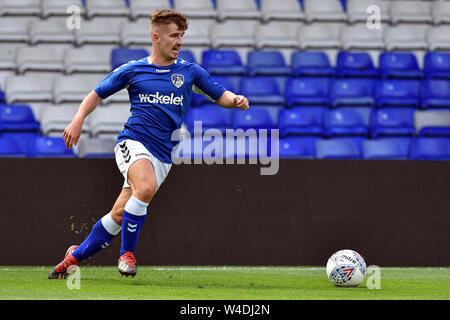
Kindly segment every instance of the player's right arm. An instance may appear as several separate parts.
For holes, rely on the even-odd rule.
[[[66,148],[70,149],[77,144],[80,138],[82,131],[82,126],[86,117],[99,105],[102,100],[95,91],[93,91],[85,97],[72,121],[66,128],[63,134],[63,138],[65,142]]]

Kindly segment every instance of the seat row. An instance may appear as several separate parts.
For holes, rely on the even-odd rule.
[[[444,23],[449,21],[450,5],[444,1],[422,1],[418,0],[407,3],[400,1],[374,0],[279,0],[275,1],[270,0],[154,0],[150,1],[146,0],[23,0],[19,2],[12,0],[0,0],[0,15],[39,15],[44,18],[54,15],[62,15],[71,13],[74,9],[68,11],[69,6],[76,6],[75,12],[89,18],[100,16],[124,16],[133,19],[144,16],[148,17],[151,11],[155,9],[174,9],[181,12],[190,18],[212,18],[220,20],[231,19],[259,19],[266,21],[273,19],[287,20],[324,21],[366,21],[369,15],[373,13],[375,9],[380,14],[382,21],[394,23],[405,22]]]

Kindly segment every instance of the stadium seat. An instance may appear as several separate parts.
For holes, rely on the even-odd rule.
[[[73,118],[78,110],[79,106],[77,103],[72,105],[52,105],[46,106],[41,109],[41,113],[40,117],[41,123],[41,133],[45,136],[57,136],[61,137],[66,127],[72,122]],[[88,120],[83,125],[83,135],[88,135],[90,130]]]
[[[286,83],[285,94],[285,99],[286,107],[292,107],[298,105],[323,105],[327,106],[330,102],[329,95],[330,91],[331,79],[327,78],[319,78],[304,77],[300,78],[289,78]]]
[[[381,22],[389,22],[390,20],[389,5],[389,1],[379,0],[347,0],[347,8],[346,10],[349,23],[354,24],[352,23],[362,22],[366,23],[367,20],[370,14],[366,12],[370,5],[371,6],[377,6],[380,10],[380,16]]]
[[[446,1],[433,1],[431,5],[431,14],[434,26],[435,25],[437,25],[450,22],[450,3]]]
[[[336,75],[336,71],[331,65],[328,57],[326,53],[321,51],[317,52],[313,51],[294,51],[291,56],[291,66],[293,73],[294,77],[313,76],[328,77],[332,77]]]
[[[16,47],[9,46],[7,47],[3,46],[1,47],[0,48],[0,70],[16,70],[17,66],[16,59]]]
[[[303,4],[306,20],[309,23],[320,21],[324,21],[328,22],[333,21],[346,21],[347,17],[339,0],[303,0]]]
[[[279,140],[279,157],[283,159],[294,158],[314,159],[316,154],[315,147],[316,141],[320,138],[316,137],[307,137],[293,136],[291,137],[284,137]]]
[[[74,30],[67,28],[67,17],[61,18],[57,18],[51,18],[47,20],[34,20],[30,22],[29,37],[30,35],[30,44],[35,45],[39,43],[68,43],[72,44],[75,40],[75,35]]]
[[[29,25],[33,18],[23,17],[1,17],[0,22],[0,41],[5,42],[29,42]],[[1,4],[0,8],[2,8]]]
[[[116,48],[111,51],[111,70],[113,70],[120,66],[129,62],[129,61],[136,60],[149,56],[149,52],[145,49],[141,49],[137,48],[134,49],[130,48]]]
[[[249,76],[270,75],[276,76],[277,75],[291,75],[291,68],[287,66],[284,57],[280,51],[249,51],[247,55],[247,64],[248,72],[247,70]]]
[[[420,104],[420,98],[421,82],[418,80],[389,79],[387,80],[383,80],[378,82],[376,86],[375,91],[376,104],[378,108],[391,107],[402,106],[409,107],[418,108]]]
[[[247,70],[243,65],[240,57],[238,52],[234,50],[204,50],[202,53],[202,64],[203,68],[211,74],[224,75],[242,75],[246,74]]]
[[[191,50],[187,49],[182,49],[184,50],[180,50],[178,54],[178,59],[179,59],[190,62],[197,63],[194,54]]]
[[[341,42],[337,32],[339,30],[333,30],[333,25],[326,23],[316,23],[314,24],[301,26],[298,33],[299,48],[303,50],[324,49],[324,48],[331,49],[339,49],[341,46]]]
[[[421,89],[421,106],[423,109],[440,108],[449,108],[450,104],[450,80],[434,79],[428,79],[423,82]]]
[[[293,135],[309,135],[313,136],[315,135],[320,136],[324,133],[323,126],[323,122],[324,114],[327,109],[326,107],[312,106],[314,107],[301,106],[303,107],[294,107],[290,109],[283,109],[279,111],[278,124],[279,132],[282,137]]]
[[[86,15],[89,20],[96,16],[127,16],[128,18],[129,12],[129,8],[124,0],[85,0]]]
[[[278,104],[283,105],[284,103],[284,97],[281,92],[279,86],[277,82],[273,77],[262,76],[260,77],[242,77],[240,84],[240,93],[248,98],[250,104],[269,104],[274,105]]]
[[[148,19],[139,19],[135,21],[124,21],[120,29],[120,34],[119,36],[120,40],[120,44],[125,47],[133,45],[146,46],[151,46],[152,44],[150,33],[149,34],[150,23]]]
[[[210,35],[210,43],[211,47],[217,49],[225,47],[246,47],[251,48],[255,47],[256,43],[255,36],[255,30],[258,23],[257,21],[247,20],[226,20],[225,22],[212,24],[211,27],[209,37]]]
[[[382,77],[386,79],[394,78],[405,79],[419,79],[423,78],[424,74],[420,68],[416,57],[413,53],[401,52],[382,52],[379,57],[379,66],[380,72]]]
[[[298,38],[299,22],[274,21],[264,24],[260,24],[256,25],[255,32],[255,44],[256,48],[260,50],[266,48],[298,48]]]
[[[416,109],[412,108],[384,108],[380,109],[373,109],[372,111],[370,124],[371,132],[371,138],[377,138],[383,136],[411,136],[415,134],[414,121],[414,113]]]
[[[64,58],[64,48],[52,47],[43,47],[39,46],[31,47],[24,47],[18,48],[17,53],[16,59],[18,71],[20,73],[24,73],[28,71],[50,71],[63,72],[64,68],[63,60]]]
[[[232,114],[231,119],[231,124],[233,129],[241,129],[245,131],[249,129],[254,129],[257,131],[261,129],[273,129],[277,128],[277,124],[273,120],[268,111],[263,109],[257,108],[251,108],[245,111],[235,109]]]
[[[317,159],[361,159],[361,148],[357,141],[351,138],[344,139],[342,138],[336,138],[332,139],[320,139],[316,141],[315,150]]]
[[[444,52],[427,52],[424,57],[424,70],[426,78],[441,79],[445,79],[450,80],[450,53]]]
[[[400,25],[385,27],[384,33],[385,49],[388,51],[421,50],[428,50],[427,35],[427,30],[428,26],[418,25],[408,25],[400,24]]]
[[[175,10],[181,12],[189,18],[193,18],[197,19],[202,18],[208,18],[217,19],[217,12],[215,9],[211,0],[192,0],[188,1],[180,0],[173,0],[173,6]]]
[[[428,50],[431,51],[448,51],[450,48],[450,26],[446,25],[442,25],[438,26],[434,26],[428,30],[427,38]]]
[[[450,160],[450,138],[440,137],[420,137],[412,140],[411,144],[410,155],[410,159],[415,160]]]
[[[86,96],[102,81],[105,75],[97,74],[74,74],[70,75],[61,75],[56,77],[53,88],[54,103],[58,104],[66,102],[70,103],[71,102],[81,103]]]
[[[194,19],[189,22],[189,28],[183,37],[183,42],[184,46],[203,46],[210,47],[211,45],[210,30],[212,25],[217,22],[212,19]],[[148,34],[147,37],[148,39]]]
[[[87,46],[79,48],[67,48],[65,51],[63,60],[64,66],[64,70],[66,74],[79,73],[101,73],[105,74],[105,75],[111,71],[111,66],[110,57],[112,48],[108,46],[105,47],[101,46]]]
[[[83,21],[83,27],[75,30],[76,38],[76,45],[81,46],[87,44],[114,44],[118,45],[121,41],[121,31],[122,25],[125,20],[116,18],[104,18],[99,17],[87,21]]]
[[[224,134],[226,130],[231,128],[231,119],[232,111],[222,108],[215,104],[205,104],[200,107],[188,109],[185,117],[184,122],[188,131],[192,135],[196,134],[195,129],[196,129],[194,121],[201,121],[201,127],[199,126],[196,128],[201,128],[203,132],[209,129],[217,129]],[[196,133],[201,134],[201,131]]]
[[[6,80],[5,92],[6,96],[6,101],[10,104],[22,101],[40,101],[49,102],[53,100],[53,75],[46,75],[29,74],[25,75],[15,75],[9,76]]]
[[[129,0],[129,7],[130,17],[133,21],[141,17],[148,17],[149,13],[157,9],[171,9],[171,0],[154,0],[150,1],[146,0]]]
[[[347,51],[354,50],[383,50],[385,46],[382,29],[368,29],[366,23],[360,23],[353,25],[347,25],[343,27],[340,33],[340,40],[342,44],[342,49]]]
[[[392,24],[407,23],[432,23],[431,10],[431,3],[428,1],[392,1],[390,4],[390,10],[391,22]]]
[[[330,92],[330,103],[332,107],[347,106],[372,106],[375,104],[375,100],[373,94],[375,80],[369,79],[351,79],[336,79],[332,81]]]
[[[228,76],[222,76],[216,75],[212,78],[228,90],[232,92],[238,92],[236,85],[232,78]],[[211,104],[211,100],[209,99],[205,96],[201,94],[196,94],[194,93],[192,97],[192,101],[194,106],[200,106],[204,104]]]
[[[218,20],[235,19],[243,20],[254,19],[260,19],[261,15],[256,3],[254,0],[216,0],[216,7],[218,14]]]
[[[371,56],[366,52],[352,52],[340,51],[337,56],[337,64],[336,66],[337,76],[342,78],[349,77],[364,77],[373,78],[378,77],[379,73],[377,69],[374,66]]]
[[[114,150],[116,143],[115,139],[104,139],[86,138],[84,139],[80,139],[78,145],[77,153],[78,157],[83,158],[115,158]]]
[[[45,19],[49,18],[51,16],[68,16],[67,10],[69,6],[74,5],[80,10],[79,12],[82,17],[84,14],[84,9],[83,0],[41,0],[41,17]]]
[[[324,128],[324,137],[347,136],[368,136],[369,131],[370,107],[343,107],[332,110],[328,110],[324,114],[323,128]]]
[[[26,157],[27,155],[28,154],[23,152],[20,147],[14,139],[11,139],[7,137],[1,137],[0,135],[0,157]]]
[[[298,21],[304,19],[304,13],[298,0],[279,0],[275,1],[271,0],[260,0],[261,14],[261,20],[265,22],[272,20],[293,20]]]
[[[21,1],[13,0],[0,0],[0,17],[6,15],[22,15],[20,16],[28,15],[32,15],[36,16],[40,14],[40,0],[19,0]]]
[[[11,139],[15,141],[19,147],[22,154],[28,155],[29,148],[31,141],[35,141],[33,140],[40,135],[40,131],[7,131],[2,133],[1,137]]]
[[[362,158],[366,160],[408,160],[409,158],[410,138],[382,138],[384,139],[370,140],[368,139],[363,141],[362,146]]]
[[[450,137],[450,108],[443,110],[417,110],[414,114],[414,124],[416,131],[416,136],[446,136]]]
[[[17,105],[19,104],[12,105],[4,104],[0,104],[0,133],[5,132],[28,131],[39,132],[40,127],[40,123],[35,119],[32,109],[27,105]]]
[[[60,137],[50,137],[38,136],[30,142],[28,153],[28,157],[32,157],[41,158],[43,157],[48,158],[74,158],[76,157],[73,151],[66,148],[64,140]]]
[[[131,114],[130,109],[128,105],[117,105],[109,106],[97,108],[89,117],[89,123],[91,131],[91,138],[115,138],[119,132],[123,129],[125,123],[128,119]]]

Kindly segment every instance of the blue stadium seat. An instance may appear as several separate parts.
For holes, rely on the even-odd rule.
[[[270,75],[291,75],[292,72],[290,67],[287,66],[284,58],[281,52],[277,51],[249,51],[247,55],[247,62],[248,74],[249,76]]]
[[[411,138],[384,138],[382,139],[370,140],[368,139],[363,141],[362,148],[362,158],[369,160],[409,160],[409,151]]]
[[[5,95],[3,91],[2,91],[0,87],[0,103],[4,103],[5,101]]]
[[[284,137],[279,140],[279,158],[300,158],[315,159],[315,145],[317,140],[321,138],[318,137],[290,136],[292,137]]]
[[[7,131],[2,134],[2,137],[14,140],[16,142],[20,149],[21,153],[26,154],[28,154],[29,146],[30,146],[30,142],[35,140],[40,134],[40,132],[38,131]]]
[[[191,135],[194,134],[194,121],[202,121],[202,131],[210,129],[218,129],[224,134],[227,129],[231,128],[231,121],[232,111],[221,107],[216,104],[205,104],[200,107],[187,109],[188,111],[185,117],[184,122],[187,128]]]
[[[323,133],[323,117],[326,109],[328,108],[315,106],[309,107],[305,106],[297,107],[299,106],[289,109],[283,109],[279,112],[278,125],[280,136],[299,135],[317,135],[321,136]]]
[[[281,93],[280,88],[276,80],[272,77],[242,77],[240,84],[240,93],[245,96],[246,96],[250,103],[259,104],[270,104],[274,105],[278,104],[283,105],[284,103],[284,97]]]
[[[237,109],[233,110],[231,121],[233,129],[242,129],[245,131],[248,129],[252,128],[256,130],[263,129],[274,129],[278,127],[267,110],[259,108],[251,108],[245,111]]]
[[[415,131],[414,124],[414,113],[416,109],[412,108],[384,108],[380,109],[373,109],[372,111],[370,125],[371,137],[375,138],[382,136],[409,136],[414,135]]]
[[[224,76],[216,75],[212,78],[228,90],[232,92],[237,93],[238,91],[234,81],[230,76]],[[213,102],[203,95],[195,93],[192,96],[192,104],[195,106],[200,106],[204,104],[209,104]]]
[[[336,71],[331,65],[328,57],[325,52],[297,51],[292,53],[291,58],[291,66],[293,74],[296,77],[320,76],[321,77],[333,77],[336,75]]]
[[[361,147],[359,143],[355,140],[351,138],[345,139],[337,138],[332,139],[321,139],[316,141],[316,159],[361,159]]]
[[[13,139],[6,137],[0,137],[0,157],[26,157],[27,155],[26,153],[22,151],[18,143]]]
[[[328,106],[329,102],[330,102],[329,97],[330,91],[331,79],[327,78],[316,78],[307,77],[303,78],[289,78],[286,83],[285,92],[286,107],[292,107],[298,105],[317,105]]]
[[[436,79],[428,79],[423,81],[421,89],[421,108],[425,109],[438,108],[448,108],[450,105],[450,80]]]
[[[184,50],[180,50],[178,54],[178,58],[189,62],[196,63],[197,63],[196,59],[192,51],[187,49],[182,49]]]
[[[204,50],[202,53],[202,67],[206,70],[212,75],[220,74],[225,75],[244,75],[247,73],[247,69],[243,64],[238,52],[234,50]]]
[[[345,136],[368,136],[369,130],[369,121],[371,108],[365,107],[342,107],[337,109],[329,110],[324,114],[324,134],[326,137]]]
[[[342,78],[347,77],[362,77],[375,78],[379,76],[379,71],[375,68],[371,57],[368,53],[364,52],[350,52],[340,51],[337,56],[337,67],[336,65],[337,76]]]
[[[410,159],[415,160],[450,160],[450,138],[438,137],[420,137],[418,138],[414,138],[411,143],[410,155]]]
[[[424,71],[427,78],[438,79],[445,79],[450,80],[450,53],[446,52],[429,52],[425,54],[424,61]]]
[[[40,123],[36,121],[32,110],[30,106],[26,105],[18,105],[0,104],[0,132],[11,131],[33,131],[38,132],[40,129]]]
[[[111,51],[111,64],[112,70],[113,70],[122,65],[130,61],[134,60],[138,60],[145,57],[149,55],[149,52],[145,49],[141,49],[121,48],[116,48]]]
[[[401,52],[382,52],[379,57],[379,67],[382,77],[386,79],[394,78],[405,79],[420,79],[424,77],[424,72],[420,68],[416,57],[413,53]]]
[[[381,108],[388,107],[395,107],[397,106],[418,108],[420,104],[420,100],[421,80],[387,79],[378,82],[376,86],[375,93],[376,103],[377,107]]]
[[[59,137],[50,137],[40,136],[32,140],[29,147],[28,154],[29,157],[34,157],[57,158],[72,158],[76,157],[73,151],[66,148],[65,144],[63,139]]]
[[[331,85],[330,94],[330,102],[332,107],[349,106],[372,106],[376,103],[373,95],[375,80],[373,79],[334,79]]]

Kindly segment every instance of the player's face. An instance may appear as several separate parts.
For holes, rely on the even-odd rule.
[[[158,43],[160,51],[164,58],[168,60],[174,60],[178,58],[178,53],[182,46],[183,42],[182,38],[184,34],[184,30],[180,30],[176,24],[172,23],[171,24],[164,26],[159,34],[159,39]]]

